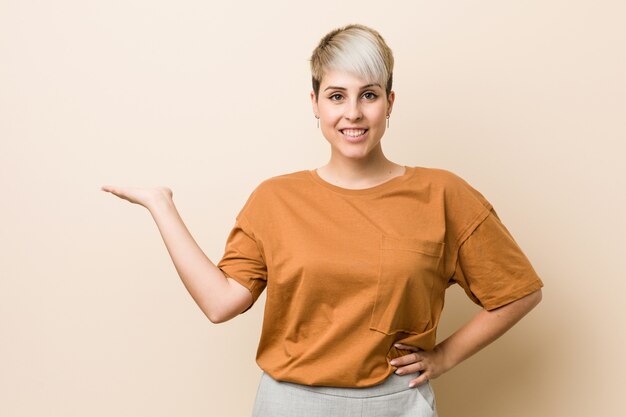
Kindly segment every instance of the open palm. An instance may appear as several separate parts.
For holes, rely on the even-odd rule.
[[[141,205],[147,208],[155,201],[159,198],[168,197],[166,198],[172,199],[173,193],[171,189],[165,186],[151,187],[140,187],[104,185],[100,189],[113,194],[132,203]]]

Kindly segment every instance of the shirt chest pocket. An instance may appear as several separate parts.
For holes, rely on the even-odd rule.
[[[431,301],[433,285],[438,278],[445,244],[441,242],[412,238],[399,238],[382,235],[377,287],[369,328],[388,334],[400,332],[419,334],[425,331],[431,320]]]

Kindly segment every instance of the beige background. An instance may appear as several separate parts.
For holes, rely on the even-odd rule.
[[[402,164],[446,168],[462,176],[487,197],[545,281],[544,301],[504,337],[434,382],[441,416],[524,417],[623,416],[626,291],[624,244],[626,104],[625,7],[622,1],[364,1],[296,3],[287,1],[214,3],[205,1],[57,1],[0,1],[0,209],[2,221],[0,266],[0,416],[249,416],[260,375],[255,359],[265,296],[247,313],[221,325],[210,324],[183,287],[148,211],[99,190],[100,185],[170,185],[183,219],[207,255],[217,263],[235,215],[255,185],[270,176],[324,165],[330,149],[317,127],[309,103],[310,80],[308,56],[322,35],[337,26],[357,21],[378,28],[394,51],[396,104],[382,145],[388,158]],[[444,338],[477,310],[458,288],[450,290],[440,336]]]

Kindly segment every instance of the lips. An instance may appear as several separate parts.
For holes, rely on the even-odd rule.
[[[355,144],[364,142],[367,138],[369,134],[369,129],[355,129],[351,128],[349,129],[341,129],[340,131],[345,141]]]
[[[367,132],[368,129],[360,128],[347,128],[343,129],[340,129],[340,132],[345,135],[351,137],[359,137],[363,135]]]

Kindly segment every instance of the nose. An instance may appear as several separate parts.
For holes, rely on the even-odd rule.
[[[348,101],[347,106],[346,104],[345,115],[346,119],[351,120],[358,120],[362,117],[362,113],[359,101],[358,100],[352,100]]]

